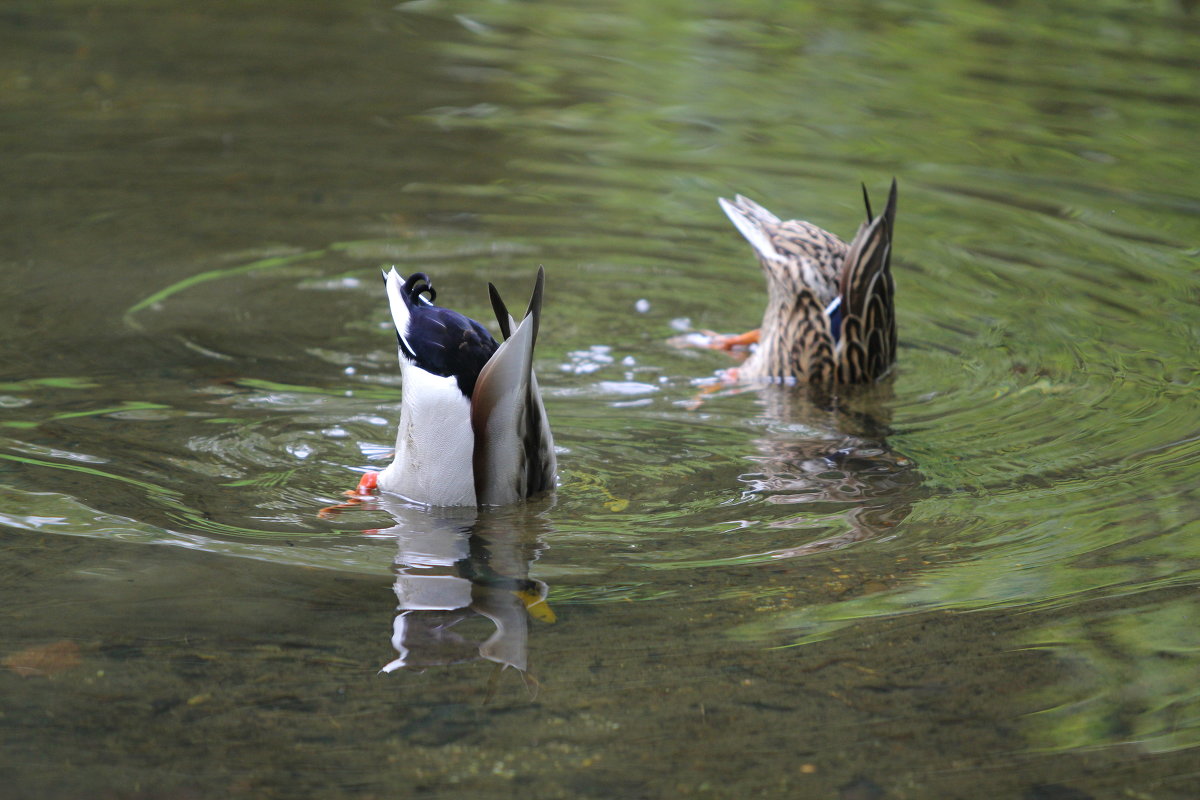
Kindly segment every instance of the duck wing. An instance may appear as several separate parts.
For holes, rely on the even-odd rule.
[[[896,326],[894,306],[894,284],[890,269],[890,260],[897,195],[897,184],[893,179],[887,203],[883,213],[863,224],[850,244],[841,275],[840,288],[842,321],[837,347],[837,379],[839,383],[860,383],[874,381],[887,373],[896,359]],[[870,217],[869,199],[866,206]]]
[[[471,398],[471,421],[475,436],[474,471],[477,498],[480,504],[497,505],[512,503],[551,488],[554,483],[556,468],[553,439],[532,366],[540,319],[545,271],[540,267],[535,288],[525,315],[518,326],[512,318],[494,286],[489,286],[494,310],[505,339],[480,372]]]

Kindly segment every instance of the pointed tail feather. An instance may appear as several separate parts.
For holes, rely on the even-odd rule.
[[[389,271],[384,273],[384,280],[390,311],[400,344],[411,359],[413,351],[406,338],[406,334],[411,314],[409,304],[405,301],[404,292],[406,281],[393,266]]]
[[[494,284],[488,282],[489,294],[493,310],[504,339],[509,339],[515,326],[515,321],[506,306]],[[537,331],[540,324],[540,314],[544,289],[544,266],[539,266],[535,287],[526,310],[526,317],[534,315],[534,343],[536,346]]]
[[[530,299],[526,312],[526,318],[532,317],[533,323],[533,346],[536,346],[536,342],[540,326],[540,317],[544,290],[545,276],[545,269],[540,264],[535,282],[535,286]]]
[[[510,314],[495,285],[489,282],[488,287],[492,307],[502,334],[502,338],[506,340],[511,337],[515,322]]]
[[[780,220],[764,208],[745,197],[737,195],[733,203],[723,198],[718,198],[718,202],[723,211],[738,230],[751,245],[761,258],[773,261],[785,260],[772,242],[770,236],[764,228],[769,225],[779,224]]]
[[[735,197],[734,203],[742,212],[762,225],[777,225],[781,223],[780,218],[775,215],[763,206],[743,195],[737,194]]]

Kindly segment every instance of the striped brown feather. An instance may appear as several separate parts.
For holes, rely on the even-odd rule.
[[[892,231],[896,210],[897,188],[894,180],[884,212],[861,227],[850,245],[843,269],[840,286],[845,316],[839,356],[839,381],[846,383],[868,382],[880,378],[890,369],[895,357],[894,283],[890,271]]]
[[[762,322],[759,348],[739,369],[745,379],[771,378],[826,385],[872,382],[888,373],[896,354],[896,328],[894,308],[894,285],[889,267],[898,187],[893,179],[886,206],[880,216],[873,216],[865,188],[867,219],[849,245],[835,235],[805,221],[782,221],[758,204],[738,194],[732,202],[721,198],[721,207],[754,248],[767,279],[769,298]],[[841,329],[835,342],[827,307],[840,296]]]
[[[780,348],[778,352],[787,356],[786,361],[776,372],[777,376],[793,378],[799,382],[816,383],[828,383],[834,379],[833,343],[828,318],[824,311],[824,307],[813,292],[805,287],[796,294],[790,312],[786,316],[789,321],[791,346],[790,351]]]
[[[843,384],[863,383],[866,372],[867,353],[863,345],[864,327],[861,319],[856,316],[850,315],[844,317],[837,366],[837,382]]]

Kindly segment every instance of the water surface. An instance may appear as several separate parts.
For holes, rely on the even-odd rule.
[[[1196,586],[1200,578],[1200,427],[1196,263],[1200,224],[1196,18],[1183,4],[1060,4],[1054,9],[968,2],[826,8],[804,4],[424,3],[15,4],[0,16],[0,139],[3,144],[0,318],[0,586],[5,610],[0,738],[13,797],[748,797],[1194,797],[1200,759]],[[399,377],[378,268],[430,273],[444,303],[486,321],[488,280],[519,307],[541,263],[549,276],[537,368],[559,448],[559,491],[525,507],[453,515],[376,501],[317,515],[388,455],[398,411]],[[880,194],[894,175],[901,184],[895,260],[901,355],[894,379],[829,406],[782,387],[717,391],[703,381],[731,363],[724,354],[674,348],[670,338],[693,329],[741,330],[757,323],[765,294],[753,257],[714,203],[735,191],[849,237],[862,218],[859,183]]]

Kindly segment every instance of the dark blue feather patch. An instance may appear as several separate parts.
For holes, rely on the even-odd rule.
[[[830,321],[830,327],[833,343],[836,346],[839,342],[841,333],[843,318],[842,298],[840,296],[836,298],[826,307],[825,312]]]
[[[455,378],[461,393],[470,398],[480,372],[497,348],[499,344],[481,324],[456,311],[432,305],[432,299],[436,296],[424,273],[415,273],[406,281],[402,294],[410,315],[407,329],[402,336],[397,332],[400,347],[408,359],[421,368],[435,375]]]

